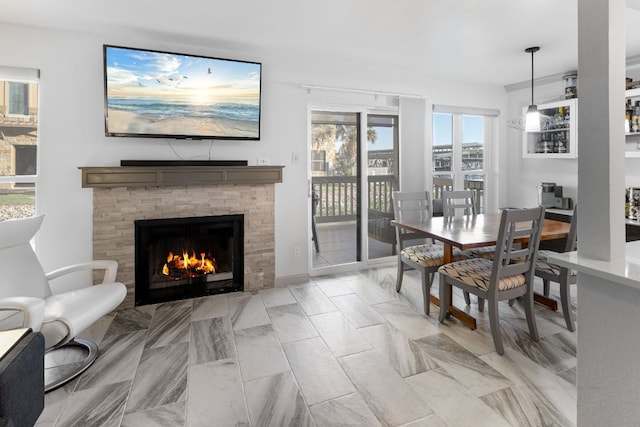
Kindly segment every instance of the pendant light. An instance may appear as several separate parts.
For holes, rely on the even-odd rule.
[[[531,53],[531,103],[528,108],[525,118],[525,132],[540,131],[540,113],[537,108],[537,105],[534,104],[534,53],[540,50],[538,46],[525,49],[525,52]]]
[[[534,102],[534,53],[540,50],[540,47],[536,46],[525,49],[525,53],[531,53],[531,102],[524,117],[517,118],[509,121],[508,126],[527,132],[535,132],[540,131],[545,124],[552,119],[546,115],[542,115],[537,108]]]

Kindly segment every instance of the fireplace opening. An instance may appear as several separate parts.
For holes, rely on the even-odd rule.
[[[215,216],[144,220],[135,220],[135,302],[136,306],[243,290],[244,276],[244,252],[243,248],[244,236],[244,214]]]

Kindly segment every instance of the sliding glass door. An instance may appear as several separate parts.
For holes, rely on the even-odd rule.
[[[311,154],[312,220],[312,237],[313,241],[312,268],[321,268],[366,261],[370,259],[386,257],[395,254],[395,232],[390,222],[393,217],[391,198],[392,191],[398,188],[398,141],[397,116],[378,115],[359,112],[344,112],[313,110],[311,114]],[[364,120],[366,127],[361,127]]]
[[[312,191],[314,239],[315,243],[313,261],[313,268],[326,267],[360,261],[361,222],[359,212],[361,166],[359,161],[361,148],[360,139],[360,113],[321,111],[311,111],[311,125],[312,139],[311,143],[312,175],[311,181]]]
[[[398,115],[388,115],[368,114],[367,119],[367,195],[368,207],[367,214],[368,256],[369,260],[391,256],[396,254],[396,241],[395,228],[390,224],[393,217],[392,192],[399,190],[399,184]]]

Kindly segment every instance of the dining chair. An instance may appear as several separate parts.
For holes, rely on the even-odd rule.
[[[477,207],[475,199],[475,195],[473,190],[460,190],[458,191],[443,191],[442,195],[443,205],[443,217],[455,216],[461,208],[464,215],[477,215]]]
[[[454,217],[458,212],[458,210],[462,210],[465,215],[477,215],[477,208],[475,194],[474,190],[459,190],[455,191],[445,191],[442,193],[443,207],[443,217]],[[495,246],[474,248],[463,251],[464,255],[469,258],[475,257],[479,257],[491,259],[495,250]],[[465,291],[463,294],[466,305],[471,305],[469,293]]]
[[[475,258],[454,262],[444,265],[438,269],[440,276],[440,292],[441,307],[439,321],[444,324],[447,312],[444,308],[451,304],[448,286],[455,286],[479,297],[479,310],[483,312],[485,299],[489,307],[490,327],[496,351],[500,355],[505,354],[500,330],[498,302],[523,297],[525,312],[531,338],[537,342],[538,336],[533,305],[533,282],[536,258],[540,239],[540,232],[544,216],[544,207],[537,207],[529,209],[509,209],[502,212],[494,259]],[[525,240],[529,243],[524,247],[513,246],[515,241]]]
[[[559,283],[561,304],[568,331],[575,331],[575,326],[574,317],[571,308],[570,285],[577,283],[577,271],[560,266],[547,261],[548,256],[557,252],[549,250],[539,250],[535,268],[535,276],[542,278],[543,282],[543,292],[544,296],[548,297],[550,292],[550,281]],[[574,208],[566,244],[564,252],[576,251],[577,247],[577,203]]]
[[[398,260],[396,291],[400,292],[403,279],[403,274],[406,268],[412,268],[421,272],[424,307],[424,312],[428,315],[430,311],[430,290],[435,272],[444,262],[444,249],[442,245],[430,241],[425,242],[425,236],[411,232],[400,227],[396,227],[396,236]],[[392,194],[394,213],[394,218],[399,221],[429,221],[432,216],[432,207],[429,192],[425,191],[417,192],[401,192],[397,191]],[[453,252],[453,259],[458,260],[466,258],[459,249],[455,248]],[[423,242],[419,244],[407,245],[411,241],[415,242],[419,240]]]

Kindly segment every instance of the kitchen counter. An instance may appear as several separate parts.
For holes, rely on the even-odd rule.
[[[640,220],[637,220],[625,218],[625,224],[626,240],[627,242],[638,241],[640,240]],[[553,208],[545,209],[545,218],[552,219],[566,222],[570,222],[573,214],[573,210],[566,210]],[[552,249],[557,251],[559,249]]]
[[[553,254],[548,255],[549,260],[556,264],[576,270],[605,280],[622,284],[635,289],[640,290],[640,241],[630,242],[626,244],[626,254],[625,258],[611,261],[606,261],[593,259],[578,255],[576,251],[572,252]]]

